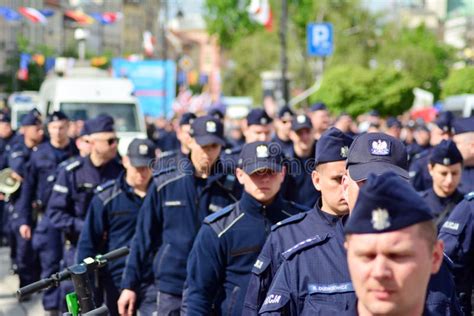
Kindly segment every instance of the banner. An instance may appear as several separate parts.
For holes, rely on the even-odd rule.
[[[143,114],[155,117],[172,117],[173,113],[172,109],[172,105],[175,98],[176,74],[176,66],[175,62],[170,60],[166,61],[155,60],[137,61],[131,61],[124,59],[112,59],[112,66],[114,77],[122,77],[130,79],[134,86],[134,94],[139,100]]]

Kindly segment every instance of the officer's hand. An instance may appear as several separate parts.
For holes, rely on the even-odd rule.
[[[128,289],[124,289],[121,293],[121,294],[118,301],[117,300],[119,314],[125,316],[133,316],[134,311],[136,302],[136,293],[133,291]]]
[[[16,180],[20,182],[22,182],[23,178],[17,173],[13,171],[12,170],[11,176],[10,174],[11,178],[14,178],[12,179]]]
[[[21,225],[19,229],[20,234],[22,238],[26,240],[30,240],[31,238],[31,227],[27,225]]]

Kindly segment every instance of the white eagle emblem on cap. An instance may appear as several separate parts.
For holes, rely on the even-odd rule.
[[[390,221],[389,214],[387,209],[379,208],[372,210],[372,217],[371,221],[372,225],[375,230],[382,230],[387,228],[391,226]]]
[[[343,158],[347,158],[349,150],[348,146],[343,146],[342,148],[341,146],[340,152],[340,156]]]
[[[267,124],[268,122],[266,117],[262,117],[260,120],[260,124],[263,125]]]
[[[148,146],[145,144],[140,144],[138,150],[140,155],[147,155],[148,153]]]
[[[216,125],[217,124],[213,121],[207,121],[206,124],[206,131],[209,133],[215,133],[217,128]]]
[[[380,140],[373,141],[371,145],[371,154],[376,155],[385,156],[390,154],[390,150],[387,141],[378,139]]]
[[[297,119],[297,122],[301,124],[306,122],[306,116],[304,115],[298,115],[296,119]]]
[[[446,165],[450,165],[451,163],[451,162],[450,158],[444,158],[443,160],[443,164]]]
[[[256,147],[256,154],[257,158],[268,158],[269,156],[269,151],[267,146],[265,145],[260,145]]]

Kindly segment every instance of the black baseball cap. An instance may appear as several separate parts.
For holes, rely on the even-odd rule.
[[[238,162],[238,167],[248,174],[252,174],[260,170],[269,169],[278,172],[282,171],[283,158],[281,154],[280,146],[277,143],[269,142],[258,141],[250,143],[244,145],[240,154]]]
[[[192,121],[191,126],[190,134],[196,141],[200,146],[204,146],[212,144],[217,144],[223,146],[225,145],[224,132],[223,125],[220,120],[214,117],[209,115],[198,117]]]
[[[253,109],[248,113],[247,118],[247,124],[248,126],[255,125],[266,125],[271,123],[272,122],[272,118],[268,115],[264,109],[259,108],[257,109]]]
[[[346,169],[348,169],[350,176],[354,181],[366,180],[369,174],[372,173],[379,175],[386,172],[392,171],[405,179],[409,178],[407,170],[408,166],[406,146],[399,140],[391,136],[384,133],[367,133],[357,136],[349,149],[348,158],[346,164]]]
[[[141,167],[150,166],[150,164],[155,157],[155,151],[156,147],[153,142],[148,139],[140,139],[136,138],[128,145],[127,156],[129,157],[131,165],[135,167]]]
[[[310,129],[313,127],[311,121],[308,116],[307,116],[303,114],[300,114],[293,117],[291,125],[291,129],[294,131],[296,131],[300,130],[304,128],[308,128]]]

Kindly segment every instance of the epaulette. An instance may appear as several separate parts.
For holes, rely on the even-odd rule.
[[[178,168],[174,167],[169,167],[171,168],[166,168],[156,172],[153,175],[153,181],[156,187],[156,191],[159,191],[165,186],[169,183],[179,179],[185,176],[186,176],[186,174],[182,172],[180,172]]]
[[[464,199],[468,200],[466,201],[470,201],[474,200],[474,191],[473,191],[469,193],[464,196]]]
[[[302,212],[287,218],[283,220],[276,223],[276,224],[271,227],[271,231],[274,231],[281,227],[285,226],[286,225],[300,222],[300,221],[306,217],[306,212]]]
[[[96,187],[95,192],[98,193],[104,191],[106,189],[111,187],[116,183],[116,179],[111,179],[113,180],[109,180],[104,183],[101,184]]]
[[[227,214],[231,212],[234,208],[235,204],[231,204],[210,215],[207,216],[204,220],[205,223],[209,224],[213,222]]]
[[[71,171],[75,169],[81,165],[82,164],[81,160],[78,159],[71,163],[66,166],[65,169],[67,171]]]
[[[166,151],[161,153],[160,154],[158,158],[161,159],[169,157],[175,155],[177,155],[177,151],[171,150],[170,151]]]
[[[304,240],[298,243],[285,251],[281,254],[284,259],[287,260],[291,259],[293,256],[299,253],[304,250],[322,243],[330,236],[327,233],[326,235],[319,236],[321,235],[316,235],[310,238]]]
[[[225,149],[224,152],[225,155],[233,155],[241,152],[242,148],[241,146],[236,146],[234,147]]]
[[[311,208],[302,204],[297,203],[293,201],[288,201],[292,206],[293,207],[302,211],[303,212],[310,211],[311,209]]]
[[[427,196],[429,192],[427,191],[421,191],[423,192],[418,192],[419,196],[423,198],[427,197]]]
[[[176,166],[170,166],[172,167],[163,168],[154,172],[153,175],[154,178],[161,176],[161,175],[175,171],[177,169]]]
[[[115,180],[110,180],[100,185],[96,188],[96,191],[97,195],[102,202],[104,206],[115,197],[122,192],[121,186],[117,185],[118,182],[114,179]]]
[[[77,160],[78,160],[78,156],[74,156],[72,157],[71,157],[63,161],[58,164],[58,169],[60,168],[64,168],[68,165]]]

